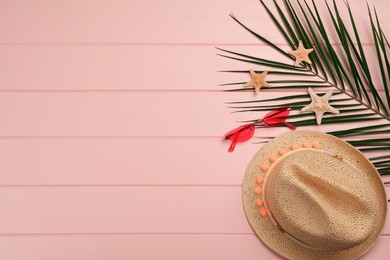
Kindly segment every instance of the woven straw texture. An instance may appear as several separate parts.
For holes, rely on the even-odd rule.
[[[262,147],[252,159],[247,169],[243,183],[243,206],[249,222],[256,233],[264,243],[276,252],[289,259],[355,259],[365,253],[374,243],[380,235],[386,217],[387,205],[386,195],[382,181],[374,166],[365,158],[363,154],[347,143],[333,136],[317,132],[301,131],[295,131],[277,137]],[[256,201],[261,198],[265,199],[267,208],[285,231],[309,246],[304,245],[288,237],[267,218],[261,217]],[[265,163],[269,163],[268,159],[272,155],[277,155],[280,148],[287,149],[287,154],[279,158],[272,165],[266,174],[259,168]],[[318,143],[322,146],[321,150],[307,149],[290,150],[291,144],[302,144],[303,142]],[[265,176],[263,197],[254,193],[257,176]],[[322,151],[329,151],[342,157],[343,161],[327,155]]]

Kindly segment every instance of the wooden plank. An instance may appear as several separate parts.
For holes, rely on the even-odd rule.
[[[205,0],[186,2],[175,0],[169,2],[157,0],[151,1],[130,0],[124,1],[97,0],[45,1],[34,0],[27,3],[22,0],[5,0],[1,2],[0,15],[0,42],[4,44],[14,43],[31,44],[68,44],[111,43],[229,43],[257,43],[256,39],[243,30],[227,15],[232,12],[246,24],[251,27],[278,42],[285,42],[258,1],[247,1],[243,2],[215,0],[211,1]],[[385,0],[376,0],[375,3],[383,24],[389,24],[389,18],[386,13],[390,4]],[[357,18],[358,25],[363,28],[362,38],[363,42],[371,42],[369,33],[363,33],[369,30],[367,16]],[[350,2],[356,14],[362,13],[366,14],[366,8],[364,0]],[[325,13],[324,6],[320,4],[320,13]],[[343,7],[342,17],[347,17]],[[383,26],[387,33],[389,27]],[[338,1],[341,7],[343,1]],[[273,2],[267,1],[271,6]]]
[[[66,91],[73,90],[81,91],[102,90],[110,91],[127,90],[204,90],[211,91],[229,89],[218,85],[225,83],[244,82],[249,81],[249,73],[225,73],[217,71],[234,70],[248,70],[252,68],[258,70],[263,70],[267,68],[220,57],[215,54],[227,54],[210,46],[93,46],[50,46],[0,45],[0,69],[2,73],[0,80],[0,91],[5,90],[9,91],[34,90]],[[236,52],[262,58],[280,61],[292,65],[293,61],[277,53],[268,46],[224,46],[214,45]],[[380,72],[377,64],[374,46],[365,46],[368,62],[371,66],[372,78],[380,80]],[[297,78],[293,76],[281,77],[274,74],[268,76],[268,80],[291,79]],[[307,80],[321,80],[316,77],[308,77]],[[279,46],[289,52],[289,46]],[[378,88],[382,87],[382,82],[378,81]]]
[[[235,120],[249,120],[263,117],[267,112],[238,113],[230,114],[224,103],[228,101],[255,100],[263,98],[279,97],[283,95],[299,94],[299,92],[286,92],[282,94],[264,91],[257,96],[252,92],[241,93],[231,92],[159,92],[154,92],[69,92],[65,93],[39,92],[30,93],[26,92],[6,92],[0,93],[0,136],[5,137],[25,136],[36,137],[43,136],[47,137],[54,136],[72,137],[79,136],[99,137],[117,136],[145,137],[149,136],[168,137],[205,137],[210,136],[219,137],[239,124]],[[261,136],[273,136],[288,131],[286,127],[262,129]],[[301,127],[300,130],[307,129],[325,131],[335,131],[334,126],[326,125],[321,126]],[[343,124],[345,128],[359,127],[365,124],[359,123]],[[375,121],[376,124],[388,122],[384,121]],[[315,118],[313,114],[307,118]],[[343,94],[336,97],[343,98]],[[372,124],[369,120],[367,125]]]
[[[96,236],[64,236],[4,237],[0,237],[0,256],[2,259],[15,260],[28,260],[32,259],[49,260],[53,259],[62,260],[83,260],[87,259],[104,260],[109,259],[113,260],[134,259],[140,260],[161,259],[181,260],[218,259],[234,260],[239,259],[257,260],[260,256],[270,260],[279,258],[263,244],[258,240],[256,236],[251,234],[245,235],[215,235],[211,234],[201,235],[188,234],[178,235],[162,235],[118,235]],[[383,246],[382,252],[387,252],[385,246]]]
[[[253,37],[239,28],[228,15],[232,11],[250,15],[260,11],[260,22],[271,22],[264,14],[257,1],[248,1],[239,5],[234,1],[209,1],[203,0],[185,3],[177,0],[172,1],[168,3],[164,1],[139,1],[129,0],[125,1],[89,0],[73,1],[52,1],[48,2],[34,1],[27,3],[23,1],[3,1],[0,13],[0,36],[0,42],[7,43],[81,43],[162,42],[192,42],[196,43],[209,42],[254,42]],[[226,25],[236,29],[237,34],[232,35],[230,30],[226,30]]]
[[[53,259],[62,260],[83,260],[87,259],[104,260],[109,259],[113,260],[132,259],[142,260],[161,259],[181,260],[218,259],[233,260],[240,259],[255,260],[259,259],[276,260],[281,258],[267,248],[255,235],[165,235],[119,235],[97,236],[81,236],[77,235],[67,236],[32,236],[0,237],[0,256],[2,259],[15,260],[28,260],[32,259],[49,260]],[[382,236],[378,241],[361,259],[386,259],[390,252],[389,244],[390,242],[390,237],[386,236]]]
[[[70,187],[0,188],[0,203],[4,211],[0,217],[0,234],[69,233],[204,233],[251,233],[251,229],[246,220],[241,204],[241,187],[193,187],[189,186],[177,187],[150,187]]]
[[[92,138],[62,139],[0,139],[0,185],[240,185],[248,162],[260,146],[249,143],[238,145],[234,154],[227,153],[229,142],[223,143],[222,138],[114,138],[96,139]]]
[[[44,234],[101,233],[132,233],[141,234],[171,233],[175,234],[192,233],[245,234],[253,232],[246,219],[242,206],[240,186],[174,186],[159,187],[155,186],[145,186],[141,187],[1,187],[0,192],[0,203],[2,210],[0,217],[0,234]],[[383,234],[390,234],[390,224],[388,220]]]
[[[225,89],[219,84],[235,82],[249,81],[249,74],[223,73],[217,71],[230,70],[249,70],[249,68],[262,69],[252,64],[244,63],[220,57],[215,54],[223,52],[217,50],[212,46],[62,46],[0,46],[0,69],[4,72],[0,80],[0,90],[184,90],[220,90]],[[285,58],[270,52],[270,47],[264,46],[243,46],[241,47],[228,47],[228,49],[254,55],[260,55],[266,58],[279,58],[278,60],[286,62]],[[291,65],[291,60],[286,60]]]
[[[9,185],[63,185],[185,185],[240,185],[248,162],[262,145],[249,142],[242,144],[238,144],[233,154],[226,151],[231,142],[223,142],[221,138],[79,138],[68,138],[0,139],[0,186]],[[383,181],[390,181],[390,176],[384,176]],[[384,152],[375,154],[370,153],[371,158]]]
[[[233,81],[242,81],[242,75],[217,74],[216,70],[248,68],[215,56],[213,46],[227,46],[240,50],[246,44],[257,44],[256,40],[234,23],[226,14],[232,11],[248,25],[261,30],[260,25],[267,29],[266,35],[285,46],[260,7],[258,1],[243,3],[233,1],[163,2],[90,0],[74,1],[2,1],[0,11],[0,68],[3,72],[0,78],[0,89],[9,93],[0,93],[0,147],[0,177],[0,204],[3,210],[0,216],[0,259],[151,259],[155,258],[184,259],[278,259],[275,255],[265,248],[252,233],[242,210],[239,182],[245,166],[255,149],[255,145],[245,144],[230,158],[226,151],[227,145],[219,141],[221,135],[238,124],[233,120],[250,118],[255,115],[226,115],[229,111],[223,103],[227,101],[254,98],[251,93],[220,93],[203,91],[218,89],[217,84]],[[367,259],[381,259],[388,254],[388,236],[383,236],[374,250],[370,251]],[[387,24],[389,19],[386,14],[388,3],[382,0],[378,9]],[[158,83],[146,80],[151,66]],[[263,97],[276,97],[279,93],[261,93]],[[259,135],[275,134],[272,130],[259,133]],[[385,225],[385,235],[390,233],[389,223]],[[369,42],[369,33],[363,35],[363,41]],[[57,91],[76,91],[71,93],[51,93]],[[39,185],[33,187],[6,185]],[[364,9],[364,1],[358,1],[359,5]],[[91,187],[68,185],[99,185]],[[145,166],[145,160],[150,156],[151,160]],[[312,128],[323,131],[331,128]],[[103,93],[94,93],[89,90],[97,90]],[[367,26],[359,19],[359,25]],[[287,129],[278,129],[279,134]]]

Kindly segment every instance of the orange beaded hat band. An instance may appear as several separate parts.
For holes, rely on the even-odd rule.
[[[387,200],[382,180],[373,165],[365,158],[363,154],[347,143],[333,136],[318,132],[300,131],[294,131],[277,137],[266,144],[258,151],[248,166],[243,183],[243,199],[244,209],[249,222],[256,233],[265,244],[284,257],[291,259],[355,259],[367,251],[374,243],[380,235],[383,228],[387,210]]]

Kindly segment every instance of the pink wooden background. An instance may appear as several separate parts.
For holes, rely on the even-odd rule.
[[[195,1],[131,0],[30,0],[0,0],[0,259],[56,260],[183,259],[195,260],[200,259],[278,259],[277,255],[266,248],[253,233],[242,210],[240,185],[247,164],[260,145],[250,144],[239,145],[235,153],[227,154],[228,144],[222,141],[221,135],[237,125],[236,120],[254,116],[231,114],[224,102],[254,98],[252,93],[225,93],[218,84],[246,80],[243,76],[216,72],[225,69],[248,69],[248,65],[217,57],[215,46],[267,56],[267,46],[261,45],[227,16],[231,11],[248,25],[257,29],[287,48],[257,0],[199,0]],[[382,259],[390,254],[390,221],[378,242],[363,259]],[[385,31],[390,36],[389,0],[374,0]],[[352,2],[355,12],[366,18],[365,0]],[[271,90],[261,93],[259,97],[276,97],[290,93]],[[374,50],[367,33],[361,36],[368,51]],[[362,30],[368,30],[367,19],[357,21]],[[337,130],[329,126],[308,128],[322,131]],[[260,135],[271,135],[267,130]],[[287,130],[276,129],[281,133]]]

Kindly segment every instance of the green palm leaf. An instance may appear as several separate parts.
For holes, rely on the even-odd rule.
[[[331,124],[361,123],[369,121],[380,122],[374,125],[358,127],[335,131],[329,133],[342,138],[361,137],[361,140],[346,140],[352,145],[364,152],[379,151],[390,151],[390,92],[389,88],[390,62],[388,55],[390,48],[389,42],[383,32],[375,9],[367,7],[369,23],[376,55],[376,64],[368,63],[366,50],[362,43],[352,10],[347,0],[342,8],[346,8],[349,16],[344,20],[340,13],[340,9],[335,0],[330,4],[325,1],[326,13],[321,15],[315,1],[305,0],[301,1],[285,0],[281,3],[273,0],[274,13],[264,0],[260,0],[261,5],[265,10],[285,40],[290,49],[295,49],[298,45],[298,40],[302,41],[305,48],[315,49],[310,55],[312,65],[305,64],[295,67],[291,56],[270,39],[245,26],[237,17],[230,15],[236,22],[262,42],[273,48],[276,54],[288,59],[291,63],[281,62],[277,59],[267,59],[239,52],[217,48],[220,52],[219,56],[254,65],[264,70],[269,70],[269,74],[280,78],[267,81],[273,85],[272,89],[303,90],[307,88],[333,88],[336,92],[330,104],[341,111],[339,115],[325,115],[321,124]],[[276,98],[227,102],[234,113],[260,113],[275,109],[282,105],[290,105],[293,111],[298,111],[311,102],[308,94],[297,94],[289,96],[281,96]],[[292,123],[298,126],[309,126],[317,124],[313,114],[294,113],[289,117]],[[390,156],[379,156],[370,158],[381,174],[390,174]],[[230,89],[224,89],[231,92],[242,91],[253,91],[253,88],[242,88],[246,81],[220,84]],[[339,50],[330,41],[330,34],[335,34],[342,45]],[[374,81],[371,71],[380,70],[380,84]],[[233,70],[222,71],[226,73],[249,74],[249,70]],[[331,20],[331,26],[327,28],[324,23],[325,19]],[[257,117],[243,122],[253,122],[261,117]],[[347,31],[347,23],[351,26],[352,32]]]

